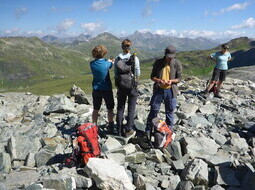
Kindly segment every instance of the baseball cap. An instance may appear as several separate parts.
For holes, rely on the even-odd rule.
[[[168,46],[165,50],[165,57],[166,57],[169,58],[167,57],[174,58],[176,53],[176,48],[172,45]]]

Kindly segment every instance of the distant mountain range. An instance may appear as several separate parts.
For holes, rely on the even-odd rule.
[[[113,56],[120,51],[120,44],[123,39],[128,38],[133,42],[133,46],[134,50],[138,50],[144,54],[148,53],[148,58],[152,58],[157,56],[163,52],[166,47],[170,45],[174,45],[178,51],[204,50],[213,48],[219,44],[219,42],[213,40],[200,37],[195,39],[171,37],[162,35],[153,34],[149,32],[144,33],[136,31],[135,33],[126,37],[119,38],[107,32],[100,34],[93,38],[90,36],[82,34],[76,37],[68,38],[59,38],[52,36],[47,35],[40,39],[44,40],[43,41],[64,47],[75,49],[80,51],[85,52],[87,47],[92,47],[97,45],[99,41],[111,49],[110,52]],[[144,56],[141,54],[142,58]]]

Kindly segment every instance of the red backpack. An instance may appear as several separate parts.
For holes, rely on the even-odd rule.
[[[83,160],[85,164],[88,162],[89,158],[99,156],[101,153],[98,140],[98,127],[92,123],[87,123],[83,124],[77,128],[78,132],[78,136],[77,138],[78,144],[80,148],[80,152]]]
[[[172,136],[173,134],[173,132],[169,127],[166,122],[156,117],[152,121],[154,128],[154,136],[155,140],[154,144],[154,148],[163,148],[163,149],[167,147],[173,140]]]

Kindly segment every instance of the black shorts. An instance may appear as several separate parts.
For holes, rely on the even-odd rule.
[[[214,68],[213,75],[212,74],[212,79],[210,80],[215,81],[219,81],[217,80],[221,81],[225,81],[225,79],[227,74],[227,70],[219,70],[221,69]]]
[[[92,94],[93,100],[93,109],[96,110],[100,110],[100,108],[102,104],[102,99],[104,99],[106,106],[106,107],[108,110],[112,110],[114,107],[114,101],[113,94],[112,90],[93,90]]]

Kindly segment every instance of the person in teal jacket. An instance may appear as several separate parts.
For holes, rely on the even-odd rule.
[[[112,133],[113,133],[113,123],[114,125],[113,119],[114,115],[113,111],[114,107],[114,101],[112,87],[109,70],[112,68],[113,64],[112,62],[107,61],[104,57],[108,52],[105,46],[101,45],[97,45],[92,51],[92,55],[96,59],[90,62],[90,66],[93,76],[93,80],[92,84],[93,90],[92,94],[93,100],[93,105],[92,122],[96,124],[97,124],[97,121],[99,113],[100,108],[102,104],[102,100],[104,99],[108,113],[108,131]]]
[[[205,97],[209,97],[209,93],[214,86],[215,85],[216,85],[216,89],[214,93],[214,96],[219,98],[223,98],[222,97],[220,94],[220,90],[225,79],[227,74],[228,66],[228,61],[232,60],[231,59],[231,55],[228,51],[229,47],[226,43],[221,46],[222,50],[221,51],[214,53],[213,53],[208,57],[212,60],[215,61],[216,64],[213,73],[212,78],[208,86],[205,91]]]

